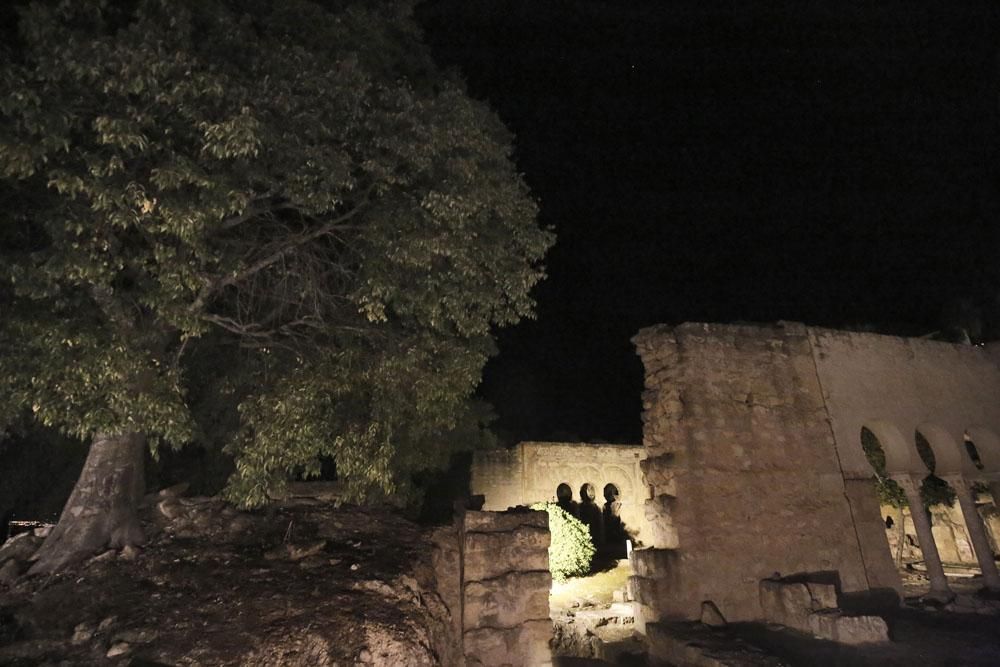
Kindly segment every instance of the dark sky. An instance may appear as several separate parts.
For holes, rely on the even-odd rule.
[[[541,222],[555,229],[559,240],[547,259],[549,279],[537,289],[538,319],[499,334],[500,356],[487,366],[481,393],[495,404],[508,437],[640,440],[641,367],[629,341],[639,328],[661,322],[798,320],[826,326],[874,325],[885,331],[920,333],[937,328],[944,303],[963,295],[986,303],[1000,289],[997,161],[1000,144],[1000,4],[994,1],[886,2],[700,2],[581,0],[428,0],[417,11],[439,63],[460,69],[474,97],[488,101],[517,136],[517,161],[541,206]]]

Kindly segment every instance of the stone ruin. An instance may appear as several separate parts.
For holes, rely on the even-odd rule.
[[[511,449],[478,452],[473,459],[470,486],[474,493],[485,495],[484,510],[501,511],[511,507],[545,501],[556,503],[588,524],[597,544],[628,539],[639,544],[649,530],[645,517],[644,502],[649,495],[639,466],[646,456],[646,449],[641,445],[594,443],[540,442],[521,442]],[[567,502],[560,498],[560,488],[572,493]]]
[[[633,340],[645,366],[644,439],[647,455],[641,465],[650,495],[646,502],[650,547],[633,553],[637,624],[699,619],[707,602],[728,621],[776,621],[832,639],[855,641],[854,629],[835,619],[834,609],[846,600],[877,607],[877,601],[897,602],[902,583],[893,562],[869,464],[861,445],[862,427],[875,433],[884,452],[888,475],[901,484],[913,506],[919,506],[919,483],[929,472],[915,445],[915,433],[924,436],[933,450],[935,474],[949,482],[957,494],[987,589],[1000,590],[994,557],[969,489],[974,480],[991,483],[995,497],[1000,473],[1000,346],[979,347],[814,328],[791,322],[768,326],[689,324],[645,328]],[[950,597],[927,514],[918,511],[913,518],[926,561],[933,596]],[[825,595],[812,594],[818,585]]]
[[[885,472],[903,488],[911,505],[920,508],[919,485],[930,472],[945,480],[955,491],[964,532],[952,528],[953,554],[961,547],[981,568],[985,589],[1000,592],[994,552],[997,536],[987,529],[971,489],[973,482],[987,483],[995,499],[1000,490],[1000,345],[976,346],[831,330],[784,322],[773,325],[688,324],[645,328],[632,339],[645,366],[644,446],[573,443],[525,442],[510,450],[477,455],[472,468],[472,492],[486,494],[486,509],[498,510],[541,500],[557,500],[557,490],[592,488],[599,494],[606,483],[615,487],[621,517],[639,548],[632,552],[630,590],[637,628],[655,642],[691,648],[663,635],[675,621],[776,623],[844,644],[888,640],[885,620],[868,613],[898,605],[902,584],[889,547],[885,517],[876,494],[872,468],[862,446],[862,428],[874,434],[885,456]],[[934,537],[943,538],[941,526],[932,527],[926,511],[897,516],[916,534],[932,586],[928,598],[945,603],[952,598]],[[917,440],[929,444],[931,461],[918,452]]]
[[[542,511],[487,512],[463,510],[457,514],[455,523],[437,530],[434,536],[434,567],[438,577],[438,593],[451,613],[451,635],[457,639],[464,657],[462,664],[472,667],[550,665],[549,641],[552,634],[548,597],[552,579],[548,564],[549,531],[547,513]]]

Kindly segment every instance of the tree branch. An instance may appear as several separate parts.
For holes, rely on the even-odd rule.
[[[337,229],[348,229],[343,224],[361,212],[370,200],[366,199],[346,213],[323,224],[316,229],[292,239],[277,250],[259,260],[242,271],[226,277],[216,283],[215,289],[234,285],[259,272],[282,258],[297,248]]]

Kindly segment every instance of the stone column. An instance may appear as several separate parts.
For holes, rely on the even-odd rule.
[[[982,519],[977,510],[969,485],[962,476],[951,476],[946,479],[955,490],[962,512],[982,573],[985,587],[992,592],[1000,592],[1000,578]]]
[[[917,534],[919,543],[930,581],[930,591],[927,597],[948,601],[954,598],[954,594],[951,590],[946,579],[938,550],[935,543],[928,514],[925,510],[920,494],[921,480],[915,476],[907,475],[900,475],[891,477],[900,484],[906,495],[910,508],[910,512]]]
[[[994,503],[997,508],[1000,508],[1000,481],[989,481],[989,488],[992,496],[994,500]]]

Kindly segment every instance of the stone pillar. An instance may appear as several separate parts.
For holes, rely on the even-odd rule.
[[[543,511],[508,512],[501,513],[467,511],[462,518],[462,612],[463,644],[467,667],[491,667],[497,665],[532,667],[551,664],[550,640],[552,633],[549,605],[551,582],[548,558],[550,539],[547,513]]]
[[[920,494],[921,480],[915,476],[907,475],[900,475],[891,477],[900,484],[906,495],[911,510],[910,514],[914,524],[930,581],[930,590],[928,597],[949,601],[955,597],[948,584],[933,535],[929,518],[922,501]]]
[[[992,592],[1000,592],[1000,578],[982,519],[977,510],[968,484],[961,475],[946,478],[955,490],[975,553],[982,572],[985,587]]]

